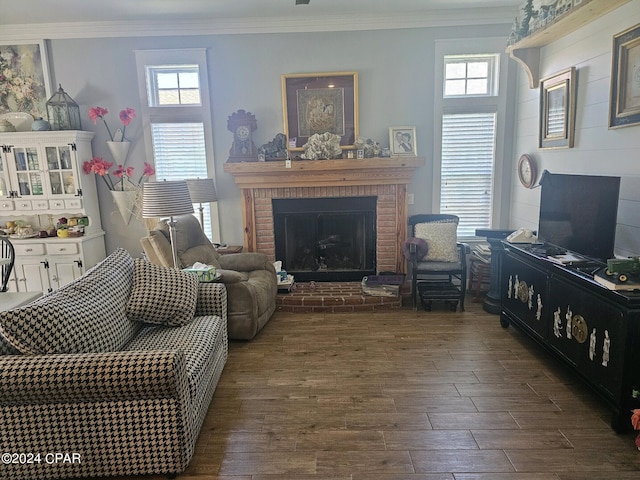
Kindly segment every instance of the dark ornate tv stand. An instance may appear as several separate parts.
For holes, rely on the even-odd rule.
[[[569,366],[613,408],[611,427],[619,433],[630,429],[631,409],[640,407],[640,291],[624,292],[610,290],[593,281],[593,273],[604,265],[599,262],[586,259],[562,266],[548,259],[544,246],[503,243],[504,249],[500,276],[501,310],[500,322],[504,328],[513,323]]]

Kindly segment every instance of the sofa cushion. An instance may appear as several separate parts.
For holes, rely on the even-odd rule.
[[[127,305],[127,314],[130,319],[147,323],[162,324],[170,326],[178,326],[183,325],[191,321],[195,312],[199,284],[197,276],[171,268],[155,265],[143,259],[136,259],[134,263],[133,286]]]
[[[0,333],[8,343],[22,353],[27,354],[76,353],[105,352],[118,350],[134,336],[141,326],[127,318],[126,311],[127,302],[131,289],[133,273],[133,259],[126,250],[120,248],[76,280],[36,300],[30,304],[10,311],[0,312]]]

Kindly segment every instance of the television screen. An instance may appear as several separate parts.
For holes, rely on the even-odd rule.
[[[614,249],[620,181],[620,177],[555,174],[545,171],[540,182],[542,187],[538,236],[539,240],[589,257],[603,260],[614,257]]]

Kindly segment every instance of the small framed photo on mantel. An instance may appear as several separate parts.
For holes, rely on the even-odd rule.
[[[416,131],[415,127],[411,126],[398,126],[389,128],[389,136],[390,152],[391,156],[417,156]]]

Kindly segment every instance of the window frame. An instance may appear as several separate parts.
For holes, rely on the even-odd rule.
[[[511,177],[509,173],[510,159],[513,146],[513,122],[507,121],[515,115],[514,101],[509,106],[508,97],[514,95],[515,90],[512,86],[515,82],[516,69],[509,67],[509,61],[504,49],[504,40],[501,36],[484,38],[435,40],[434,108],[434,120],[432,207],[432,212],[440,212],[441,204],[442,130],[443,115],[465,113],[485,113],[489,111],[496,111],[496,129],[495,152],[492,187],[492,202],[490,216],[491,228],[502,228],[509,222],[509,208]],[[444,60],[447,55],[465,56],[469,57],[477,55],[495,55],[497,63],[494,80],[496,86],[493,95],[444,96]],[[461,237],[461,240],[473,240],[477,237]]]
[[[150,157],[153,157],[153,149],[152,123],[203,123],[207,174],[209,178],[213,178],[216,185],[215,170],[215,164],[212,133],[213,129],[209,91],[207,60],[207,48],[190,48],[184,49],[149,50],[134,50],[141,106],[140,113],[142,119],[145,147]],[[147,91],[149,87],[147,77],[147,66],[164,66],[197,65],[199,74],[200,104],[149,106]],[[210,234],[215,241],[220,241],[220,232],[218,202],[210,203],[210,218],[211,230]]]
[[[500,61],[499,53],[487,53],[485,54],[444,54],[444,60],[443,71],[442,94],[443,98],[448,99],[454,98],[487,97],[493,97],[497,96]],[[472,63],[473,60],[487,60],[489,70],[486,78],[487,90],[487,94],[471,94],[467,93],[463,94],[451,95],[446,95],[446,65],[456,63]],[[465,91],[467,83],[470,79],[485,78],[486,77],[470,77],[465,74]]]

